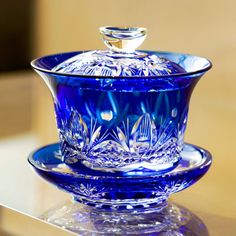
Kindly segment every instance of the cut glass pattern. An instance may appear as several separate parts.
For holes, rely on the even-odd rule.
[[[119,173],[110,173],[98,171],[94,171],[82,165],[78,169],[74,170],[70,168],[55,155],[60,148],[59,143],[43,147],[37,150],[29,157],[29,161],[39,175],[60,189],[64,190],[71,194],[76,201],[94,207],[115,210],[128,210],[155,207],[165,207],[169,195],[187,188],[201,178],[207,171],[211,164],[211,155],[204,149],[189,144],[185,144],[181,153],[182,158],[176,168],[166,173],[162,173],[153,172],[148,175],[139,172],[129,173],[126,175]]]
[[[185,70],[177,64],[157,55],[137,52],[130,54],[121,54],[110,51],[103,50],[97,50],[95,51],[91,51],[80,54],[66,60],[55,67],[51,70],[57,72],[75,74],[79,75],[102,76],[156,76],[173,74],[186,72]]]
[[[92,200],[98,199],[104,197],[107,191],[104,188],[100,189],[99,190],[99,186],[93,186],[90,184],[82,184],[84,183],[79,184],[73,183],[75,184],[71,184],[67,186],[61,186],[64,188],[66,187],[66,190],[70,192],[73,192],[74,195],[77,195],[81,197],[81,198],[90,199],[94,199]]]
[[[97,121],[90,118],[90,123],[88,126],[80,114],[73,108],[69,119],[60,121],[61,125],[61,129],[59,129],[60,137],[62,144],[62,154],[68,164],[79,161],[89,167],[96,169],[109,168],[113,170],[117,170],[128,171],[140,168],[152,169],[158,171],[164,166],[174,162],[178,162],[180,153],[182,149],[183,139],[183,131],[176,129],[177,125],[173,123],[171,119],[164,122],[158,130],[154,121],[148,113],[141,115],[136,121],[133,126],[131,126],[128,119],[119,126],[117,126],[113,129],[108,129],[104,130],[102,126],[97,124]]]

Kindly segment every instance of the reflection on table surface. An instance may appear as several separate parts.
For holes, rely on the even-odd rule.
[[[40,218],[55,225],[62,227],[78,234],[79,235],[125,235],[168,235],[205,236],[209,235],[207,228],[201,220],[189,210],[179,205],[170,202],[167,206],[162,209],[153,207],[146,209],[122,211],[112,211],[90,207],[74,202],[65,202],[43,214]]]
[[[113,212],[114,213],[99,210],[69,201],[62,201],[60,204],[53,207],[37,218],[32,217],[10,209],[6,207],[0,207],[0,236],[15,236],[42,235],[47,236],[56,235],[60,236],[73,235],[139,235],[160,235],[167,236],[171,235],[186,236],[219,236],[224,235],[231,236],[235,235],[236,229],[235,219],[228,218],[204,213],[194,213],[184,207],[171,202],[166,209],[161,212],[157,212],[151,210],[144,212],[131,212],[127,213]]]

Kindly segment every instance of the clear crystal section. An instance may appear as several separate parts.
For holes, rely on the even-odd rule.
[[[113,128],[104,127],[96,120],[86,117],[84,118],[73,108],[69,119],[60,120],[61,125],[59,129],[60,138],[62,143],[62,150],[65,163],[70,164],[76,163],[79,159],[86,166],[96,170],[119,171],[127,171],[141,169],[145,168],[151,170],[159,171],[173,166],[173,164],[178,162],[183,143],[183,134],[185,127],[184,123],[186,119],[186,113],[181,120],[181,129],[179,129],[180,124],[174,124],[172,119],[164,122],[158,130],[154,120],[148,112],[137,118],[135,122],[130,121],[129,118]],[[88,125],[83,119],[89,120]],[[110,120],[109,113],[106,118]]]
[[[104,43],[110,50],[100,50],[90,51],[76,55],[62,62],[53,68],[52,71],[56,72],[79,75],[100,76],[109,76],[113,77],[124,76],[155,76],[177,74],[185,72],[185,70],[177,64],[155,54],[148,52],[138,52],[134,50],[140,46],[146,37],[147,30],[144,28],[131,28],[127,27],[123,28],[117,27],[101,27],[100,30]]]
[[[110,51],[97,50],[95,51],[89,51],[75,56],[66,60],[58,65],[51,70],[53,71],[63,73],[75,74],[79,75],[102,76],[142,76],[158,76],[163,75],[176,74],[185,72],[185,70],[175,63],[168,60],[162,57],[152,54],[137,52],[130,54],[123,54]]]

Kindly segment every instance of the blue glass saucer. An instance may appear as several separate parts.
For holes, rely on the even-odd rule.
[[[59,143],[55,143],[38,149],[31,153],[28,160],[36,172],[43,178],[60,189],[68,192],[73,195],[74,200],[93,207],[105,209],[120,210],[129,210],[147,208],[151,207],[162,208],[167,205],[167,200],[169,195],[182,190],[190,186],[200,179],[208,170],[211,164],[212,160],[211,154],[202,148],[189,144],[185,144],[181,156],[182,158],[177,167],[173,170],[167,173],[159,174],[151,172],[147,173],[141,172],[132,172],[128,174],[116,173],[110,173],[92,170],[82,165],[76,171],[63,163]]]

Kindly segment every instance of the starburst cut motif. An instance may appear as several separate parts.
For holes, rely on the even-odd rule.
[[[182,149],[183,132],[178,130],[176,132],[176,127],[171,120],[167,121],[161,125],[159,129],[157,130],[155,123],[151,118],[150,114],[146,113],[139,117],[137,121],[133,125],[131,129],[128,118],[126,124],[123,121],[123,126],[109,131],[107,130],[102,132],[102,126],[98,126],[96,120],[91,119],[90,127],[88,128],[81,115],[76,110],[72,109],[70,119],[61,122],[63,129],[59,130],[62,143],[62,151],[64,158],[66,155],[66,163],[70,164],[80,160],[86,165],[92,167],[119,168],[147,161],[154,166],[160,165],[178,160],[179,155]]]
[[[74,157],[81,159],[83,159],[87,153],[100,144],[107,137],[106,132],[101,135],[101,126],[97,127],[96,122],[97,121],[93,122],[91,118],[90,131],[89,131],[87,126],[82,117],[76,110],[72,109],[71,115],[69,120],[62,120],[62,127],[64,128],[59,130],[60,137],[62,141],[63,145],[62,146],[62,153],[65,154],[69,153],[70,157],[71,158],[67,160],[67,164],[68,162],[72,162],[74,161]]]
[[[70,190],[73,191],[74,194],[89,198],[90,199],[95,199],[103,197],[107,192],[104,188],[100,189],[99,189],[91,184],[82,184],[78,185],[70,185]]]
[[[164,183],[166,184],[161,187],[160,185],[157,189],[156,187],[157,193],[161,192],[166,194],[169,195],[173,193],[175,193],[185,188],[191,184],[189,181],[184,180],[180,179],[176,179],[178,180],[174,180]]]

